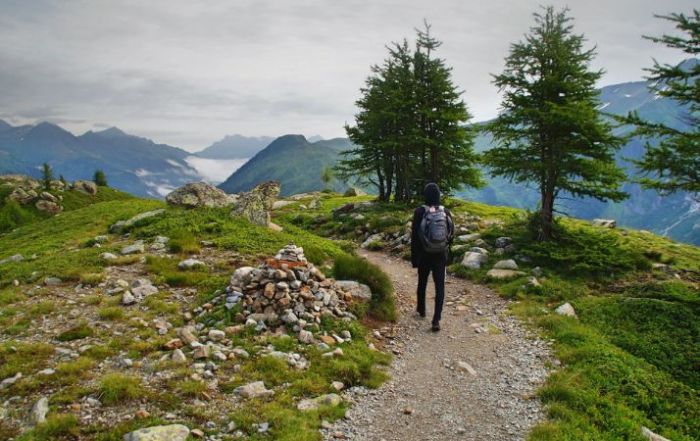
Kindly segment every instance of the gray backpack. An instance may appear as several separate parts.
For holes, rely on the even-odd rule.
[[[424,250],[428,253],[433,254],[443,253],[447,250],[449,243],[449,222],[447,214],[443,206],[431,207],[426,205],[424,208],[424,214],[420,224],[419,233]]]

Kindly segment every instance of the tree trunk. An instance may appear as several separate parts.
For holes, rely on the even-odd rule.
[[[553,189],[546,188],[542,194],[540,218],[541,218],[541,226],[540,239],[544,241],[552,240],[553,236],[553,217],[554,195]]]
[[[385,197],[385,184],[384,177],[382,173],[381,167],[378,163],[376,166],[376,171],[378,182],[379,200],[383,201],[386,200]]]

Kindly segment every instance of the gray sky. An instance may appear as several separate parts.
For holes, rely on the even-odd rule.
[[[402,0],[337,0],[133,1],[102,1],[0,0],[0,117],[16,124],[46,120],[55,122],[76,133],[116,125],[125,131],[196,151],[230,133],[277,136],[286,133],[320,134],[325,137],[344,136],[343,123],[352,121],[359,92],[371,64],[383,61],[386,43],[411,36],[425,17],[433,26],[434,35],[445,42],[438,53],[454,68],[453,76],[477,122],[495,116],[500,100],[489,75],[501,71],[510,43],[519,40],[528,29],[541,0]],[[666,22],[653,18],[653,13],[691,12],[695,0],[574,0],[550,2],[556,6],[568,4],[575,19],[575,29],[599,47],[595,66],[607,69],[601,85],[640,79],[654,56],[664,62],[679,62],[683,55],[642,39],[641,34],[654,35],[674,30]]]

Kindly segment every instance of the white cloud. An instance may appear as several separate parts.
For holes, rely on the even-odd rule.
[[[342,124],[353,119],[354,103],[371,64],[382,62],[387,42],[411,36],[425,17],[433,24],[434,34],[445,42],[439,52],[454,69],[454,78],[477,121],[496,115],[499,97],[489,74],[499,72],[510,43],[520,39],[531,24],[531,13],[539,8],[540,0],[505,0],[494,2],[455,0],[362,0],[329,1],[315,0],[249,0],[196,2],[177,0],[111,2],[107,1],[5,0],[0,15],[0,84],[0,114],[15,122],[58,121],[76,133],[106,124],[162,142],[197,150],[228,134],[277,135],[284,133],[318,133],[325,137],[343,136]],[[639,79],[653,56],[663,61],[679,61],[681,55],[642,39],[640,33],[655,35],[671,30],[669,24],[652,17],[654,13],[689,12],[696,3],[689,0],[668,0],[662,4],[651,0],[555,1],[557,5],[569,4],[576,21],[574,27],[599,48],[595,65],[606,69],[605,84]]]

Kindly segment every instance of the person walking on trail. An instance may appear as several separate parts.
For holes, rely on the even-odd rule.
[[[428,183],[424,190],[425,205],[419,207],[415,210],[412,223],[411,255],[413,268],[418,268],[417,303],[417,313],[423,319],[426,315],[426,290],[430,273],[431,273],[435,286],[435,305],[432,326],[432,331],[439,331],[445,292],[445,279],[449,248],[454,235],[454,225],[450,211],[440,205],[440,191],[438,185],[434,183]]]

